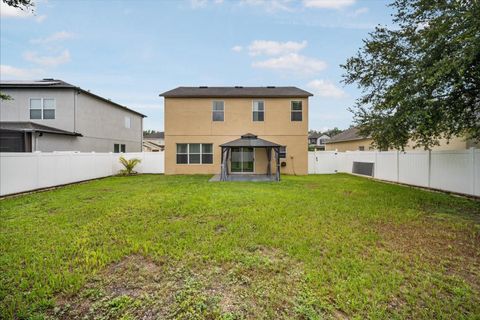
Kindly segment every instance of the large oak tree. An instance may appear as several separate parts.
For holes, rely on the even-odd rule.
[[[395,10],[392,27],[378,26],[369,36],[361,49],[342,66],[345,70],[344,79],[345,84],[357,84],[362,91],[362,95],[351,110],[362,134],[366,136],[371,135],[376,146],[382,149],[393,148],[403,149],[410,140],[415,142],[416,146],[428,148],[438,144],[439,139],[460,136],[480,141],[480,0],[396,0],[391,5]]]

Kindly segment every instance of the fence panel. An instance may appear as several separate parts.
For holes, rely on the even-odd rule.
[[[473,164],[473,151],[467,150],[463,151],[446,151],[432,152],[431,159],[431,178],[430,187],[450,191],[468,194],[473,194],[474,179]]]
[[[390,181],[398,181],[398,163],[397,158],[399,153],[395,151],[390,151],[388,152],[378,152],[376,155],[376,161],[374,167],[374,177],[378,179]]]
[[[5,195],[48,187],[109,176],[116,174],[123,168],[119,162],[120,154],[108,153],[89,153],[67,152],[58,152],[46,153],[36,152],[34,153],[0,153],[0,195]],[[140,173],[164,173],[164,152],[156,152],[154,153],[129,153],[123,154],[127,159],[134,158],[138,158],[142,160],[136,169]]]
[[[318,174],[323,174],[336,173],[338,169],[337,153],[332,151],[320,151],[318,152],[309,152],[308,156],[309,158],[309,165],[308,167],[309,173]]]
[[[428,151],[412,151],[408,152],[399,152],[399,178],[398,182],[420,186],[427,187],[429,186],[429,155]]]

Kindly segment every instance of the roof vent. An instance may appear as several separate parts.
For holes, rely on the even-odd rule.
[[[267,88],[272,89],[273,88],[277,88],[274,86],[267,86]]]
[[[255,135],[251,133],[249,133],[242,135],[241,138],[244,139],[257,139],[257,135]]]
[[[199,86],[200,89],[204,89],[208,88],[208,86]]]
[[[238,88],[243,88],[243,86],[235,86],[235,88],[240,89]]]

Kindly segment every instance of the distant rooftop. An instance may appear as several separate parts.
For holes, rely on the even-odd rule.
[[[359,129],[356,127],[352,127],[334,136],[328,141],[325,143],[332,143],[350,141],[366,139],[371,138],[369,137],[364,137],[359,134]]]
[[[79,90],[83,93],[90,95],[101,100],[112,104],[123,109],[130,111],[143,117],[147,117],[146,116],[138,112],[127,107],[112,101],[109,99],[99,96],[81,88],[68,83],[62,80],[50,78],[45,78],[41,80],[0,80],[0,88],[6,89],[9,88],[67,88]]]
[[[164,132],[156,132],[154,133],[150,133],[148,134],[144,133],[143,136],[144,139],[163,139],[164,137]]]
[[[168,98],[304,98],[313,96],[313,94],[304,90],[294,87],[277,87],[273,86],[261,87],[245,87],[241,86],[229,87],[213,87],[202,86],[198,87],[178,87],[172,90],[165,92],[159,95]]]

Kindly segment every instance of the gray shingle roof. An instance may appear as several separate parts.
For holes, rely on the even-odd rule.
[[[281,147],[281,145],[259,138],[256,135],[249,133],[242,135],[241,138],[226,143],[219,145],[222,147],[251,147],[255,148],[260,147]]]
[[[163,139],[164,137],[164,132],[154,132],[156,133],[144,134],[143,137],[145,139]]]
[[[31,132],[41,132],[46,133],[66,135],[75,136],[82,136],[82,134],[76,132],[72,132],[43,125],[37,123],[31,122],[22,122],[6,121],[4,122],[0,122],[0,130],[12,131]]]
[[[143,117],[147,117],[145,115],[138,112],[127,107],[112,101],[109,99],[99,96],[81,88],[68,83],[62,80],[50,78],[46,79],[40,80],[4,80],[0,81],[0,89],[15,88],[62,88],[75,89],[81,92],[89,95],[96,98],[120,108],[124,109],[139,115]]]
[[[352,127],[334,136],[328,141],[326,141],[327,145],[329,143],[331,143],[341,142],[367,139],[371,137],[364,137],[360,135],[359,134],[359,129],[356,127]]]
[[[266,87],[243,87],[239,86],[235,87],[204,87],[178,87],[172,90],[167,91],[159,95],[168,98],[305,98],[314,95],[311,93],[296,87],[276,87],[272,86]]]

